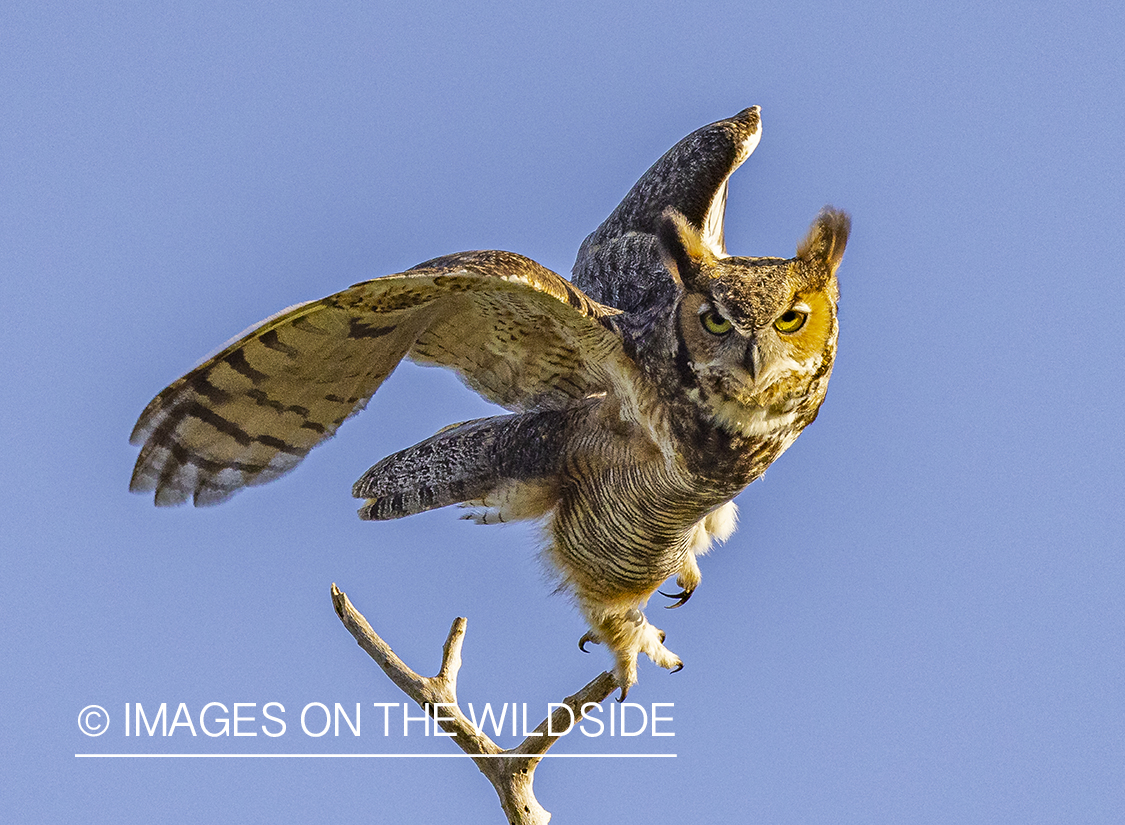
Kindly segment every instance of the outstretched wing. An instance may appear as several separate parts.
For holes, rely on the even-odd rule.
[[[643,175],[605,221],[583,241],[572,271],[574,283],[597,301],[632,312],[655,300],[648,293],[671,282],[663,269],[655,234],[662,212],[672,206],[701,232],[702,240],[716,257],[727,257],[723,232],[729,178],[755,149],[761,136],[760,107],[752,106],[732,117],[700,128],[677,143]]]
[[[130,438],[142,446],[130,485],[134,492],[154,491],[157,505],[179,504],[191,497],[196,505],[220,503],[242,487],[269,482],[296,466],[314,446],[333,435],[343,422],[362,408],[403,357],[456,370],[468,385],[488,399],[515,411],[560,408],[594,393],[612,391],[616,373],[631,368],[611,319],[616,311],[593,302],[564,279],[531,260],[512,253],[491,251],[463,253],[432,260],[407,272],[361,283],[323,299],[296,306],[268,319],[159,393],[144,410]]]

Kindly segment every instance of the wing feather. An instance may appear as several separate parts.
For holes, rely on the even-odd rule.
[[[660,301],[673,282],[664,269],[655,235],[664,209],[674,206],[701,234],[703,242],[716,257],[727,257],[723,226],[730,177],[756,148],[761,136],[760,107],[752,106],[733,116],[702,127],[678,142],[646,171],[604,222],[583,241],[572,270],[573,282],[593,299],[632,312]]]
[[[559,409],[596,392],[612,392],[621,375],[633,369],[611,318],[618,311],[596,304],[559,276],[525,257],[491,250],[437,258],[409,271],[357,284],[332,296],[294,307],[264,321],[158,394],[142,412],[130,440],[142,445],[130,485],[134,492],[154,492],[157,505],[178,504],[190,498],[198,505],[220,503],[242,487],[269,482],[295,467],[313,447],[332,436],[346,419],[363,409],[376,390],[405,356],[421,364],[452,368],[480,395],[511,410]]]

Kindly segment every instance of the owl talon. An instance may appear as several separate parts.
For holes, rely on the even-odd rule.
[[[676,673],[682,670],[684,666],[682,661],[669,671],[672,673]]]
[[[587,631],[580,639],[578,643],[579,649],[584,653],[590,653],[585,647],[586,644],[591,642],[595,644],[599,644],[602,642],[593,633],[592,631]]]
[[[680,592],[675,594],[669,594],[662,591],[658,591],[659,594],[668,598],[676,600],[674,604],[664,605],[665,609],[674,609],[686,604],[693,594],[694,590],[685,589]]]

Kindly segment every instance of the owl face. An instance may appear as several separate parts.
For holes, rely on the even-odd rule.
[[[715,258],[698,240],[698,236],[682,217],[671,216],[661,237],[670,271],[674,269],[684,289],[678,311],[679,335],[694,377],[693,398],[719,426],[735,435],[761,436],[792,426],[803,404],[825,386],[835,351],[837,333],[836,306],[838,295],[835,273],[846,236],[846,217],[842,223],[834,212],[818,219],[794,259],[758,258]]]

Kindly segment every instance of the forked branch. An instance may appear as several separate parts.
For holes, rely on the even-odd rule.
[[[403,692],[433,718],[472,759],[496,790],[508,822],[512,825],[545,825],[551,816],[537,801],[533,792],[534,771],[544,755],[573,721],[583,719],[582,707],[590,703],[599,704],[613,692],[617,684],[611,672],[603,672],[574,695],[570,696],[520,744],[508,750],[502,749],[472,723],[459,708],[456,693],[456,677],[461,664],[461,649],[466,627],[466,618],[455,618],[444,645],[441,667],[434,677],[420,676],[405,664],[373,629],[364,616],[355,609],[346,595],[332,584],[332,598],[336,613],[357,642]]]

